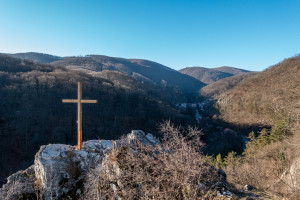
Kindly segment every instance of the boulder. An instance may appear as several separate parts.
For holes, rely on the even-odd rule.
[[[139,130],[132,130],[131,133],[130,132],[127,136],[127,140],[131,143],[134,143],[134,141],[138,141],[142,143],[142,144],[154,146],[156,145],[160,145],[161,147],[161,143],[158,140],[154,138],[152,134],[148,133],[146,136],[145,133],[143,131]]]
[[[113,142],[105,140],[92,140],[83,143],[83,149],[79,150],[70,145],[58,144],[54,144],[41,147],[35,158],[34,166],[35,172],[35,176],[45,199],[57,199],[63,195],[67,195],[73,197],[77,195],[82,188],[86,173],[91,169],[95,168],[100,163],[105,153],[109,152],[113,147]]]
[[[300,158],[294,161],[290,167],[289,170],[285,171],[281,176],[281,181],[282,179],[287,186],[288,184],[288,189],[294,191],[299,191],[300,189]]]
[[[253,190],[255,188],[253,186],[246,184],[248,185],[244,185],[242,189],[242,192],[248,192]]]

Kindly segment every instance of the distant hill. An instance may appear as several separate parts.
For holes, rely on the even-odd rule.
[[[55,61],[63,59],[61,58],[63,57],[55,56],[47,54],[32,52],[28,52],[26,53],[22,53],[10,54],[6,54],[8,55],[15,58],[25,59],[33,61],[39,63],[49,63]]]
[[[236,75],[251,72],[246,70],[230,67],[208,68],[200,67],[199,67],[188,67],[178,71],[184,74],[186,74],[195,78],[207,84],[210,84],[224,78]]]
[[[283,120],[290,124],[291,123],[299,120],[300,106],[300,56],[296,56],[285,60],[267,69],[266,70],[246,79],[229,91],[218,101],[217,106],[221,113],[221,117],[228,122],[242,124],[273,124],[274,121]],[[202,90],[207,92],[207,89]]]
[[[139,59],[128,59],[112,57],[105,56],[99,55],[92,55],[85,57],[68,57],[61,60],[50,63],[55,66],[63,66],[68,69],[84,71],[90,73],[99,72],[104,70],[117,71],[127,74],[143,82],[150,82],[164,87],[169,86],[178,87],[184,91],[192,93],[195,92],[205,85],[204,83],[194,78],[179,72],[163,65],[151,61]]]
[[[225,66],[222,67],[214,68],[211,69],[215,69],[215,70],[227,73],[234,75],[237,75],[252,72],[247,70],[231,67]]]
[[[216,82],[210,84],[200,89],[200,95],[211,98],[213,98],[217,99],[224,95],[228,92],[233,88],[239,84],[246,79],[253,76],[257,74],[256,72],[251,72],[253,73],[246,73],[233,76],[222,79]]]

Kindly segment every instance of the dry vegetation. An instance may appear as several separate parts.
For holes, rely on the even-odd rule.
[[[300,156],[300,116],[300,55],[286,60],[252,77],[246,79],[229,91],[223,93],[216,105],[217,110],[221,112],[219,117],[224,120],[231,123],[245,125],[251,125],[256,124],[265,125],[269,125],[271,129],[263,129],[257,132],[250,132],[246,148],[242,155],[237,155],[233,152],[229,153],[227,157],[223,158],[219,156],[215,158],[209,157],[211,163],[224,169],[227,175],[229,182],[239,187],[248,184],[252,185],[260,190],[269,192],[281,198],[296,199],[300,199],[299,186],[298,188],[300,174],[298,170],[291,174],[291,166],[295,165]]]
[[[223,192],[227,187],[225,177],[221,175],[219,171],[205,162],[205,158],[199,151],[202,146],[200,139],[201,132],[191,128],[187,133],[182,133],[182,130],[171,125],[169,121],[161,125],[161,130],[164,136],[161,145],[154,146],[141,144],[136,142],[132,143],[125,140],[111,153],[106,161],[106,168],[99,168],[91,172],[87,181],[87,185],[84,199],[116,199],[120,198],[125,199],[225,199],[224,196],[218,195],[218,191]]]
[[[281,140],[274,139],[273,133],[268,134],[266,130],[262,130],[259,136],[255,136],[252,132],[249,137],[249,142],[247,143],[247,147],[242,155],[238,155],[233,152],[229,153],[228,156],[223,159],[219,156],[215,158],[210,158],[212,164],[223,168],[226,173],[228,182],[232,184],[238,189],[247,184],[251,185],[261,191],[265,191],[274,196],[277,196],[277,198],[298,199],[300,198],[299,187],[299,171],[291,175],[290,168],[297,159],[299,159],[300,153],[300,142],[299,138],[300,134],[300,130],[298,126],[298,130],[294,130],[294,135]]]

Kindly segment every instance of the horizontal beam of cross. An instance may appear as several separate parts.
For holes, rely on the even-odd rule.
[[[62,102],[65,103],[79,103],[78,99],[63,99]],[[99,101],[97,100],[80,100],[80,103],[96,103]]]

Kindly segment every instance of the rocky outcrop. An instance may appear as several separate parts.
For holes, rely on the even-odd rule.
[[[35,157],[34,165],[23,171],[20,171],[8,177],[8,181],[0,190],[0,199],[6,200],[25,199],[43,199],[47,200],[66,199],[77,199],[81,198],[88,179],[88,175],[92,171],[99,169],[103,170],[110,169],[106,172],[113,171],[108,167],[112,166],[110,158],[116,148],[120,146],[122,142],[126,141],[126,144],[130,146],[129,149],[134,150],[136,143],[147,145],[154,148],[156,146],[162,146],[162,144],[150,134],[145,134],[143,131],[135,130],[120,140],[92,140],[84,142],[82,150],[78,150],[73,146],[62,144],[52,144],[41,146]],[[217,174],[223,178],[217,178],[222,181],[217,183],[215,187],[217,188],[221,187],[224,194],[219,195],[228,195],[224,189],[226,186],[226,174],[219,172]],[[125,173],[116,162],[113,166],[115,166],[114,173]],[[112,189],[118,186],[119,181],[117,181],[116,185],[111,185]],[[217,171],[212,166],[209,171]]]
[[[105,140],[92,140],[84,143],[82,150],[76,150],[73,146],[60,144],[56,144],[44,146],[41,147],[35,158],[34,168],[37,185],[42,192],[45,199],[56,199],[61,196],[66,194],[70,196],[75,196],[80,194],[83,186],[82,186],[85,176],[89,169],[95,168],[102,158],[104,154],[113,148],[113,142]],[[72,191],[73,191],[73,194],[68,194]]]
[[[41,146],[35,157],[34,165],[23,171],[19,171],[7,178],[7,182],[0,190],[0,199],[11,200],[26,198],[31,196],[34,200],[42,196],[45,200],[52,199],[58,199],[65,196],[70,196],[73,200],[79,197],[83,190],[85,177],[88,171],[101,165],[103,158],[112,150],[113,150],[119,141],[107,140],[91,140],[83,143],[83,147],[80,151],[73,146],[62,144],[52,144]],[[127,135],[127,140],[132,141],[137,140],[145,144],[155,145],[155,143],[160,144],[151,134],[145,135],[142,131],[136,130]]]

